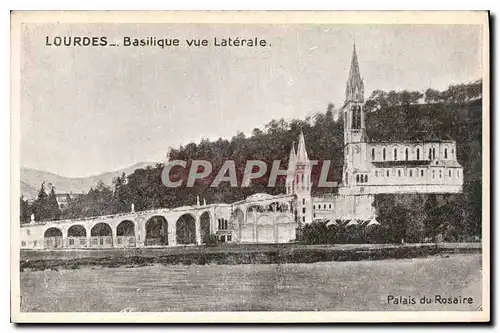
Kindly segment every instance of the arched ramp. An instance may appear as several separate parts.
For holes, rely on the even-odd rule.
[[[113,247],[113,236],[112,229],[109,224],[105,223],[98,223],[92,227],[91,232],[91,242],[90,246],[96,248],[106,248]]]
[[[165,217],[161,216],[154,216],[147,220],[145,227],[145,233],[146,231],[145,240],[145,246],[164,246],[168,245],[168,223]]]
[[[196,224],[194,216],[188,213],[179,217],[179,218],[176,222],[176,238],[177,244],[181,245],[192,244],[196,244]]]
[[[210,236],[211,232],[211,220],[210,213],[208,212],[204,212],[200,217],[200,234],[202,243],[207,243],[208,241],[208,237]]]
[[[81,225],[73,225],[68,229],[67,233],[68,241],[67,240],[68,247],[73,248],[82,248],[87,246],[87,232],[85,228]]]
[[[63,247],[63,236],[62,232],[59,228],[53,227],[49,227],[44,233],[44,244],[46,249],[50,249],[61,248]]]
[[[135,223],[129,220],[124,220],[117,225],[116,232],[116,246],[121,247],[136,247],[135,228]]]

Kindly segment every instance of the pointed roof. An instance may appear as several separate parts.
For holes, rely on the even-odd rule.
[[[350,70],[348,82],[357,82],[361,81],[361,77],[359,69],[359,65],[356,50],[356,46],[354,42],[353,46],[353,50]]]
[[[346,101],[355,100],[360,98],[359,94],[363,94],[364,86],[360,73],[359,66],[357,55],[355,42],[353,45],[353,50],[350,69],[349,76],[346,86]]]
[[[299,142],[297,150],[297,162],[301,163],[305,163],[310,161],[309,160],[306,149],[305,145],[305,141],[304,136],[302,130],[299,137]]]

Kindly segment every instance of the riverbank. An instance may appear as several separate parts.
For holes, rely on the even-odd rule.
[[[87,266],[118,267],[141,267],[155,264],[166,265],[227,265],[250,264],[309,263],[335,261],[349,261],[395,259],[404,259],[430,256],[440,254],[444,255],[456,253],[481,253],[481,243],[432,243],[427,244],[350,244],[322,245],[287,244],[229,244],[213,246],[199,246],[148,248],[115,249],[49,250],[43,251],[21,250],[20,267],[21,271],[28,270],[39,270],[76,269]]]

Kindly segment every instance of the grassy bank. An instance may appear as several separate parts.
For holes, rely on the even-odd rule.
[[[481,243],[440,243],[438,244],[407,244],[403,245],[385,244],[363,244],[317,245],[289,244],[284,245],[268,244],[229,245],[190,247],[113,249],[97,250],[99,249],[44,251],[21,250],[20,271],[28,270],[65,269],[77,269],[83,266],[119,267],[123,266],[134,267],[156,264],[167,265],[204,265],[223,264],[227,265],[248,264],[305,263],[332,261],[349,261],[395,259],[422,257],[439,254],[462,253],[481,253]]]

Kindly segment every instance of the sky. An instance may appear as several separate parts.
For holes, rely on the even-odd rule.
[[[424,90],[430,87],[441,90],[451,84],[471,82],[482,75],[481,26],[467,25],[232,25],[173,24],[30,24],[23,27],[21,41],[21,166],[47,171],[70,177],[83,177],[127,167],[138,162],[162,162],[168,149],[203,139],[230,138],[239,131],[249,135],[254,128],[260,128],[273,119],[304,118],[317,112],[325,112],[329,101],[341,108],[344,98],[353,44],[355,40],[361,74],[365,85],[365,99],[374,90]],[[256,48],[211,46],[195,48],[181,47],[163,49],[156,47],[62,47],[46,46],[46,36],[51,40],[56,36],[106,36],[121,43],[123,36],[169,38],[200,38],[255,37],[266,40],[270,46]]]

